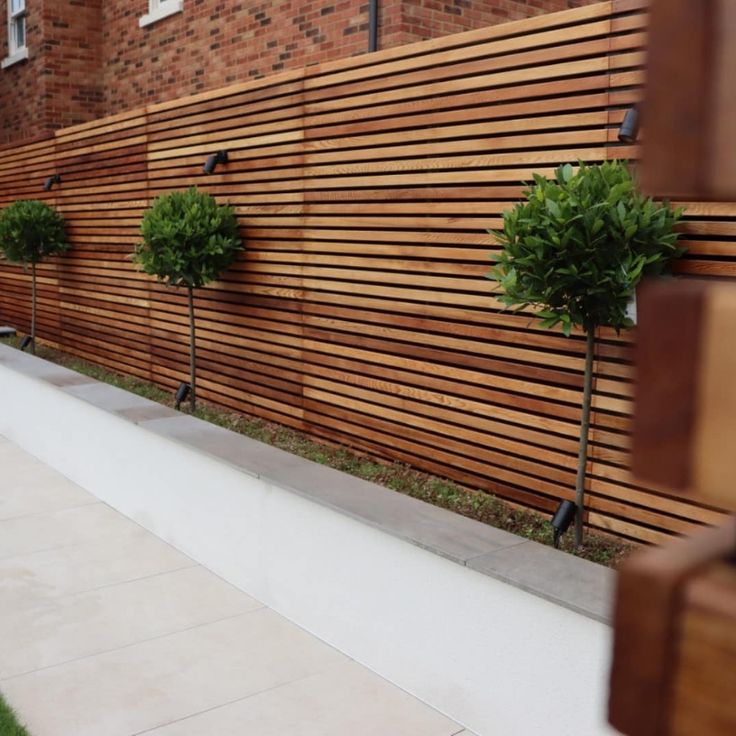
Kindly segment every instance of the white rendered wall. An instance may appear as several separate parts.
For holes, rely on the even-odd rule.
[[[482,736],[593,736],[615,733],[603,722],[611,631],[607,626],[447,560],[173,442],[0,364],[0,432],[104,501],[296,623]]]

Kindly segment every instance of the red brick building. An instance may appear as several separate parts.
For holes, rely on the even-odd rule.
[[[0,0],[7,19],[7,33],[1,34],[0,105],[0,144],[29,139],[53,130],[125,110],[304,65],[369,52],[372,7],[376,9],[376,47],[381,49],[592,2],[588,0],[329,0],[319,3],[303,0],[272,1],[212,0]]]

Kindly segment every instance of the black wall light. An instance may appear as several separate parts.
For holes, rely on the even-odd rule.
[[[183,382],[179,386],[175,395],[175,407],[178,411],[182,402],[185,401],[189,394],[191,389],[190,383]]]
[[[21,351],[25,351],[27,348],[33,344],[33,338],[29,335],[27,335],[22,341],[20,345],[20,347]]]
[[[61,184],[61,177],[58,173],[53,175],[45,179],[44,186],[44,191],[50,191],[55,184]]]
[[[203,169],[206,174],[212,174],[218,165],[227,163],[229,159],[228,152],[223,150],[221,150],[216,153],[209,156],[204,164]]]
[[[635,105],[627,111],[619,131],[618,136],[619,141],[626,144],[632,144],[636,143],[638,137],[640,120],[639,107]]]
[[[555,548],[559,547],[560,538],[569,528],[575,519],[577,510],[575,505],[572,501],[566,500],[560,503],[551,521],[552,526],[554,530],[554,544]]]

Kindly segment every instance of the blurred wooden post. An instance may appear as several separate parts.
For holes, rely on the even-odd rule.
[[[637,383],[633,438],[632,471],[641,479],[671,488],[674,493],[718,508],[736,511],[736,285],[698,280],[668,280],[645,285],[638,300],[641,313],[637,330]]]
[[[727,524],[632,557],[620,570],[614,621],[615,633],[608,720],[626,736],[733,736],[736,727],[736,518]],[[640,296],[637,342],[637,379],[633,447],[633,471],[639,478],[671,488],[671,492],[721,509],[736,510],[736,285],[680,280],[647,287]],[[736,201],[736,0],[652,0],[643,123],[645,133],[642,180],[648,194],[698,200]]]
[[[736,734],[736,706],[730,698],[721,698],[724,681],[732,682],[736,666],[736,568],[723,563],[736,552],[736,519],[728,524],[635,556],[620,571],[615,614],[615,638],[609,709],[610,722],[627,736],[655,736]],[[637,379],[633,447],[633,470],[640,479],[670,487],[672,493],[724,509],[736,510],[736,285],[672,281],[648,284],[640,294],[637,345]]]
[[[736,126],[736,6],[733,0],[651,0],[646,92],[642,118],[644,131],[642,186],[652,195],[728,201],[736,200],[736,146],[733,138]]]

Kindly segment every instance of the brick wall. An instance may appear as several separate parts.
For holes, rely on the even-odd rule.
[[[147,0],[27,0],[29,59],[0,71],[0,143],[31,138],[52,130],[157,101],[167,100],[292,68],[368,52],[368,0],[335,0],[319,3],[308,0],[247,0],[184,0],[184,11],[141,29],[137,20],[149,10]],[[379,48],[385,48],[587,3],[592,0],[380,0]],[[7,35],[1,32],[4,57],[7,52]],[[5,18],[7,0],[0,0],[0,10]]]
[[[27,20],[27,44],[29,48],[29,59],[4,69],[0,69],[0,145],[16,140],[39,136],[46,128],[44,116],[46,102],[42,85],[44,77],[43,73],[44,55],[41,42],[42,13],[40,6],[32,6],[29,1]],[[4,59],[8,54],[8,38],[6,29],[7,7],[4,0],[0,5],[0,56]]]
[[[99,71],[102,45],[102,10],[105,0],[43,0],[44,40],[44,93],[46,100],[44,115],[46,126],[51,129],[73,125],[104,115],[102,104],[103,92]],[[29,8],[36,0],[26,0]]]
[[[598,0],[401,0],[394,3],[397,7],[382,39],[385,48],[452,34],[540,14],[585,5]]]
[[[367,49],[368,5],[364,0],[337,0],[319,3],[299,1],[225,2],[221,0],[185,0],[184,11],[142,29],[138,27],[137,18],[147,9],[147,0],[108,0],[104,5],[103,79],[106,92],[104,103],[106,113],[113,113],[138,106],[144,101],[166,100],[307,64],[362,53]]]
[[[102,0],[27,0],[27,43],[29,58],[0,71],[0,144],[38,137],[54,129],[80,123],[103,115],[100,71],[102,28]],[[2,18],[0,25],[0,44],[3,59],[8,55],[8,41],[5,22],[7,15],[7,2],[2,0],[0,7]]]

